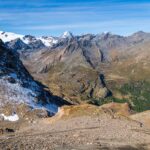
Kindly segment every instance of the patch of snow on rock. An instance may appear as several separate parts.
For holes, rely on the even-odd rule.
[[[0,114],[0,116],[4,118],[5,121],[9,121],[14,122],[19,120],[19,116],[17,114],[13,114],[9,116],[3,115],[5,114]]]
[[[52,37],[39,37],[41,38],[37,38],[42,41],[45,46],[50,47],[54,44],[57,44],[58,42],[58,40]]]
[[[54,114],[58,112],[58,106],[52,103],[42,104],[38,103],[37,100],[38,90],[37,92],[38,87],[36,87],[36,83],[35,82],[31,82],[31,87],[26,88],[21,86],[20,84],[16,82],[16,83],[13,84],[8,81],[3,79],[0,79],[0,92],[1,90],[0,99],[0,106],[2,106],[8,103],[20,104],[23,103],[33,108],[34,109],[44,109]]]

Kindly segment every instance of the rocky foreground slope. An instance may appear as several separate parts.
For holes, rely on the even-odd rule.
[[[18,127],[18,124],[12,124],[14,125],[7,124],[8,127],[14,130],[15,133],[9,132],[0,136],[0,149],[13,149],[25,149],[23,150],[29,149],[34,150],[36,149],[41,150],[45,149],[50,150],[70,150],[74,149],[81,150],[123,150],[150,150],[150,124],[147,126],[139,121],[135,119],[130,119],[131,111],[127,104],[123,104],[111,103],[112,104],[103,105],[102,107],[98,107],[91,105],[84,105],[64,107],[60,109],[59,113],[55,116],[51,118],[37,119],[30,123],[20,127],[15,130],[14,126]],[[137,119],[138,114],[136,114]]]

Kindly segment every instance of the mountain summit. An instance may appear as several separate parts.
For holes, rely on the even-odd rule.
[[[62,38],[72,38],[73,36],[73,34],[69,31],[65,31],[61,37]]]

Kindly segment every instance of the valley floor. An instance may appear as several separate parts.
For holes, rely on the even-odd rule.
[[[63,117],[63,112],[61,112],[57,115],[55,117],[36,120],[28,125],[21,128],[17,131],[13,133],[5,134],[0,136],[0,149],[5,150],[54,150],[109,150],[145,150],[150,149],[150,128],[141,123],[137,121],[134,121],[126,117],[120,116],[116,116],[104,111],[104,112],[98,115],[86,115],[70,117],[70,115]]]

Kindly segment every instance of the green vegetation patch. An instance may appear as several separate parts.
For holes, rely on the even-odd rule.
[[[100,105],[111,102],[125,103],[125,102],[129,103],[132,109],[137,112],[141,112],[146,110],[150,110],[150,82],[144,81],[136,81],[138,82],[133,82],[127,83],[122,86],[117,88],[117,91],[122,95],[125,97],[128,95],[128,98],[126,98],[121,99],[113,97],[114,96],[103,99],[93,99],[92,98],[91,103],[96,105]]]

